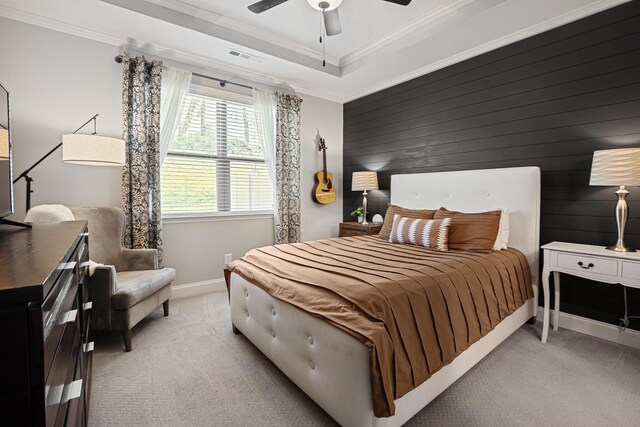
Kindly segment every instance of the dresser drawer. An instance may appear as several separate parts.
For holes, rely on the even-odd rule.
[[[85,392],[86,381],[83,377],[83,371],[81,362],[82,358],[78,357],[76,365],[75,374],[73,378],[74,382],[79,382],[80,388],[79,396],[69,401],[64,425],[71,427],[81,427],[86,425]]]
[[[76,302],[72,308],[65,316],[64,331],[61,339],[57,347],[50,371],[45,384],[45,402],[46,426],[62,425],[66,416],[66,406],[68,402],[68,398],[69,386],[73,379],[80,345],[80,338],[79,321]]]
[[[614,259],[607,259],[591,257],[582,255],[563,253],[558,253],[558,267],[566,269],[604,275],[614,276],[618,276],[618,261]]]
[[[44,377],[47,377],[56,351],[60,342],[65,326],[68,321],[67,317],[71,310],[76,310],[77,315],[81,315],[77,309],[78,282],[75,272],[75,263],[68,263],[67,268],[60,278],[58,283],[53,288],[43,306],[44,355]]]
[[[640,262],[634,262],[622,261],[622,277],[632,279],[640,280]]]

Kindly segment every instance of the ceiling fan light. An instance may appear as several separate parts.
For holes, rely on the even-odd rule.
[[[343,0],[307,0],[310,6],[317,10],[321,11],[324,9],[319,4],[326,3],[329,5],[323,10],[328,11],[335,9],[340,6]]]

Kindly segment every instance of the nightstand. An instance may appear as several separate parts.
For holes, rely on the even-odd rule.
[[[370,223],[365,225],[360,223],[354,222],[341,222],[339,230],[339,237],[345,237],[365,235],[378,235],[382,227],[382,224],[376,224]]]
[[[553,328],[557,332],[559,319],[560,303],[560,272],[604,283],[619,284],[629,287],[640,288],[640,252],[619,253],[597,246],[559,242],[553,242],[541,247],[544,251],[544,262],[542,276],[544,299],[544,308],[542,342],[546,344],[549,327],[549,276],[552,272],[554,276],[555,294]]]

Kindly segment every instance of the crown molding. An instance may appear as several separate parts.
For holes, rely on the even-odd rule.
[[[181,12],[144,0],[99,0],[102,2],[172,25],[183,28],[186,30],[201,34],[239,46],[292,63],[300,65],[320,72],[339,77],[341,73],[339,67],[331,64],[321,65],[321,61],[289,49],[286,45],[275,44],[263,39],[257,38],[239,31],[233,30],[186,13]]]
[[[341,68],[370,54],[392,43],[397,41],[418,30],[433,23],[434,22],[474,1],[475,0],[450,0],[450,1],[428,12],[388,34],[378,38],[351,52],[340,58],[339,65]]]
[[[287,46],[288,49],[297,53],[308,56],[321,62],[323,58],[322,53],[301,44],[293,42],[288,38],[279,36],[272,33],[253,26],[247,25],[209,10],[188,4],[180,0],[144,0],[144,1],[204,20],[212,24],[221,26],[231,30],[237,31],[242,33],[270,43],[282,46]],[[326,62],[337,67],[340,62],[340,58],[330,55],[326,55]]]
[[[632,0],[602,0],[571,11],[534,25],[451,56],[441,60],[419,68],[359,91],[353,92],[344,96],[342,102],[346,103],[435,71],[507,45],[578,20]]]
[[[123,37],[99,32],[8,6],[0,4],[0,16],[6,18],[122,48],[126,47],[143,54],[152,55],[168,61],[174,61],[192,67],[201,68],[212,73],[228,76],[230,80],[234,78],[244,79],[249,84],[253,83],[272,88],[277,87],[278,78],[250,71],[239,66],[183,51],[179,51],[171,47],[155,45],[146,45],[142,48],[128,45],[129,41]],[[342,95],[306,86],[288,83],[296,92],[340,103],[345,103],[407,81],[523,39],[560,26],[630,1],[631,0],[601,0],[583,7],[483,44],[403,74],[389,78],[363,89]],[[451,8],[455,3],[460,7],[465,0],[455,0],[448,4]],[[172,58],[163,57],[161,52],[172,51]]]
[[[0,4],[0,17],[7,18],[16,21],[80,37],[112,45],[118,46],[127,43],[126,38],[120,37],[98,32],[67,23],[30,12],[28,12],[8,6]]]
[[[219,61],[203,56],[177,50],[171,47],[165,46],[146,44],[142,47],[132,46],[127,38],[120,37],[98,32],[18,9],[0,4],[0,16],[9,19],[98,42],[118,47],[122,49],[129,49],[138,53],[154,56],[159,59],[177,63],[191,67],[201,68],[210,72],[232,80],[237,78],[246,80],[247,84],[257,84],[272,88],[277,88],[277,78],[249,71],[244,68],[231,64]],[[327,92],[307,87],[303,85],[286,83],[297,92],[335,102],[342,103],[342,98],[334,93]],[[173,58],[162,57],[162,52],[172,51]]]

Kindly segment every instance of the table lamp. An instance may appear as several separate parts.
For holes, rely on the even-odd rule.
[[[377,190],[378,186],[377,173],[374,171],[363,171],[359,172],[353,172],[352,179],[352,191],[363,191],[363,210],[364,220],[362,224],[368,224],[367,219],[367,191],[372,190]]]
[[[618,233],[618,239],[616,244],[606,248],[618,252],[633,252],[636,250],[625,245],[624,240],[624,232],[628,215],[628,207],[626,198],[629,193],[625,187],[628,186],[640,186],[640,148],[626,148],[594,151],[593,160],[591,170],[590,185],[605,186],[620,186],[616,192],[618,199],[616,207],[616,217]]]

